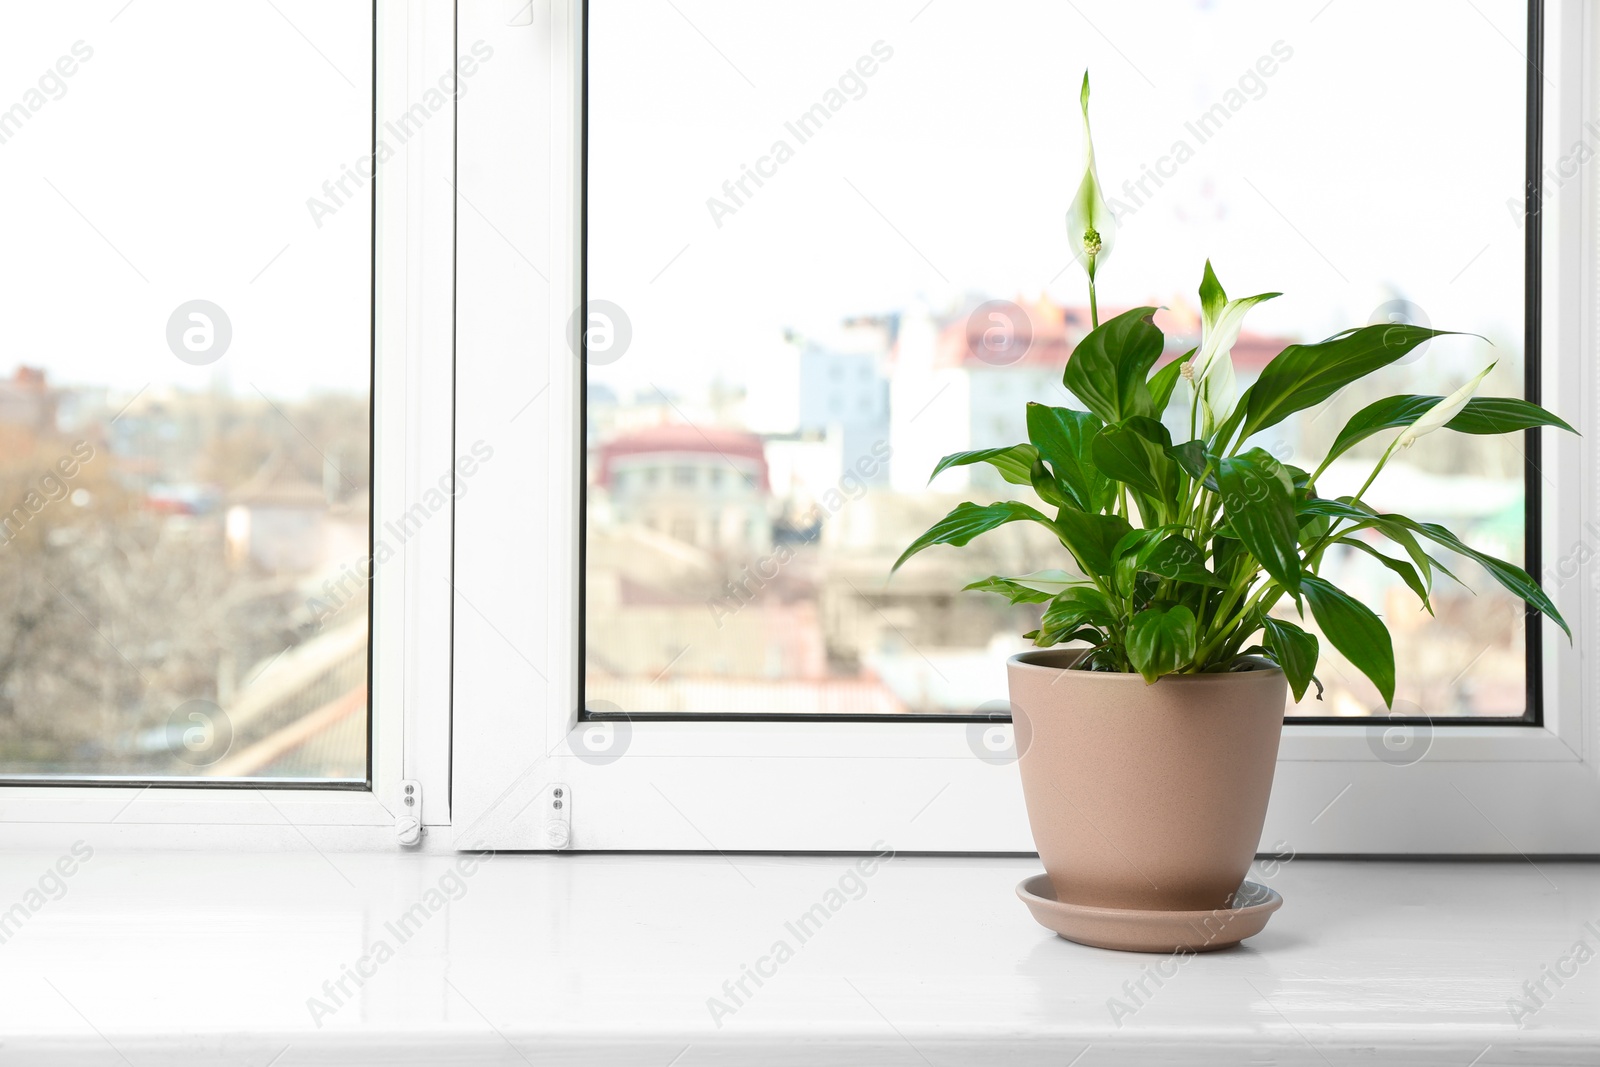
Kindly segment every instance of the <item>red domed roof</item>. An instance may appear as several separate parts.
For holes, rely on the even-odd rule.
[[[697,454],[717,456],[730,461],[745,459],[756,469],[757,488],[765,492],[769,488],[768,471],[762,439],[754,433],[722,427],[664,424],[627,433],[602,444],[599,449],[598,484],[609,486],[615,461],[623,457]]]

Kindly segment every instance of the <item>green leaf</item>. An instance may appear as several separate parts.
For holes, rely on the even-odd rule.
[[[1353,519],[1359,524],[1340,531],[1341,535],[1347,535],[1363,528],[1375,528],[1405,549],[1430,589],[1433,569],[1438,569],[1459,583],[1459,579],[1423,550],[1413,534],[1404,526],[1366,507],[1354,505],[1349,498],[1331,499],[1312,496],[1297,502],[1297,513],[1304,521],[1307,516],[1315,516],[1326,522],[1335,519]]]
[[[1068,359],[1063,376],[1063,384],[1105,423],[1117,423],[1133,415],[1150,416],[1154,411],[1153,396],[1145,378],[1164,348],[1163,334],[1153,323],[1154,307],[1139,307],[1104,322],[1081,341]]]
[[[1401,578],[1410,589],[1415,593],[1429,613],[1433,614],[1427,585],[1412,564],[1386,555],[1358,538],[1339,537],[1334,539],[1333,543],[1346,545],[1357,549],[1371,556]]]
[[[1194,356],[1196,349],[1192,348],[1187,352],[1158,369],[1150,378],[1148,384],[1152,400],[1152,417],[1160,418],[1165,411],[1181,375],[1182,365]]]
[[[1096,467],[1111,478],[1170,506],[1175,505],[1175,470],[1162,445],[1154,443],[1147,437],[1148,430],[1125,425],[1104,427],[1091,443],[1091,456]],[[1160,426],[1146,417],[1142,422]]]
[[[1551,426],[1577,434],[1576,430],[1563,420],[1535,404],[1517,398],[1499,397],[1475,397],[1445,425],[1446,429],[1477,435],[1495,435],[1540,426]]]
[[[1374,683],[1387,706],[1392,706],[1395,682],[1395,663],[1391,638],[1382,621],[1365,605],[1319,577],[1307,574],[1303,579],[1303,589],[1317,623],[1326,637],[1351,663]]]
[[[1053,594],[1036,590],[1022,585],[1013,580],[998,576],[991,576],[963,587],[963,591],[979,591],[995,593],[1006,597],[1011,604],[1030,603],[1042,603],[1051,599]]]
[[[1179,445],[1169,446],[1166,452],[1192,478],[1200,478],[1207,475],[1208,459],[1204,442],[1197,439]]]
[[[1197,627],[1195,617],[1190,609],[1180,604],[1164,608],[1147,608],[1134,616],[1128,627],[1126,649],[1129,661],[1149,685],[1162,676],[1172,673],[1193,660],[1197,646]]]
[[[1515,398],[1475,397],[1445,425],[1446,429],[1477,435],[1492,435],[1518,431],[1537,426],[1552,426],[1576,433],[1565,421],[1534,404]],[[1387,397],[1374,402],[1353,415],[1332,443],[1322,464],[1323,468],[1359,442],[1382,431],[1409,426],[1442,400],[1442,396],[1405,394]]]
[[[1225,574],[1239,559],[1248,559],[1247,553],[1237,539],[1222,535],[1214,535],[1211,540],[1212,559],[1214,572],[1220,575]]]
[[[1061,569],[1044,569],[1024,575],[1011,577],[1009,580],[1021,586],[1043,592],[1053,596],[1068,588],[1093,585],[1091,581],[1083,577]]]
[[[1115,495],[1115,487],[1094,465],[1090,457],[1090,442],[1103,425],[1102,421],[1091,413],[1033,403],[1027,405],[1027,425],[1029,438],[1053,471],[1059,488],[1070,498],[1078,509],[1087,512],[1098,512],[1106,509]]]
[[[978,463],[987,463],[995,468],[1006,482],[1021,485],[1031,485],[1030,468],[1040,453],[1032,444],[1019,444],[1012,446],[960,452],[942,457],[929,478],[930,482],[947,468]]]
[[[1139,554],[1138,567],[1142,571],[1177,581],[1222,588],[1227,584],[1204,567],[1204,554],[1192,541],[1182,535],[1172,534],[1148,546]]]
[[[1023,634],[1024,638],[1032,640],[1037,647],[1050,647],[1057,644],[1078,640],[1083,640],[1095,645],[1104,644],[1107,640],[1103,632],[1093,627],[1082,627],[1075,630],[1063,631],[1037,629]]]
[[[1571,640],[1571,630],[1547,594],[1522,568],[1472,548],[1450,531],[1436,524],[1419,522],[1400,515],[1389,514],[1382,517],[1392,522],[1397,523],[1459,554],[1472,559],[1485,569],[1500,585],[1558,624]]]
[[[1165,425],[1155,418],[1147,416],[1131,416],[1120,423],[1120,428],[1131,430],[1149,442],[1164,454],[1172,445],[1171,433]]]
[[[1054,507],[1077,507],[1076,502],[1069,498],[1058,480],[1046,465],[1042,458],[1035,458],[1029,472],[1032,487],[1042,500]]]
[[[1287,621],[1266,616],[1262,621],[1265,637],[1265,647],[1279,667],[1284,670],[1296,702],[1301,700],[1313,678],[1319,655],[1319,644],[1316,636]]]
[[[1294,412],[1319,404],[1345,386],[1397,360],[1431,338],[1449,333],[1407,324],[1380,323],[1354,329],[1313,344],[1288,346],[1269,363],[1247,393],[1244,438],[1278,423]]]
[[[1113,550],[1120,539],[1133,528],[1125,518],[1109,514],[1093,514],[1063,508],[1057,515],[1054,529],[1087,574],[1105,576],[1111,574],[1114,562]]]
[[[1406,547],[1420,570],[1427,574],[1427,566],[1439,569],[1459,582],[1458,578],[1417,548],[1413,551],[1403,538],[1408,531],[1416,533],[1477,562],[1501,585],[1541,613],[1548,616],[1572,639],[1570,628],[1541,587],[1521,568],[1472,548],[1450,531],[1436,524],[1422,523],[1403,515],[1377,512],[1347,499],[1335,500],[1317,498],[1305,502],[1301,511],[1355,519],[1363,525],[1376,528]],[[1352,532],[1353,527],[1340,533]]]
[[[1214,493],[1219,492],[1215,474],[1210,468],[1210,460],[1204,441],[1197,439],[1180,445],[1170,446],[1165,451],[1191,478],[1203,478],[1203,486]]]
[[[1135,528],[1121,538],[1114,547],[1111,554],[1113,561],[1113,584],[1117,592],[1124,597],[1136,597],[1140,574],[1139,559],[1145,548],[1154,544],[1163,536],[1164,530],[1160,528],[1153,529]]]
[[[1292,593],[1298,594],[1301,580],[1301,562],[1298,549],[1299,521],[1295,511],[1293,482],[1283,465],[1262,449],[1254,448],[1240,455],[1219,460],[1217,476],[1225,514],[1232,533],[1277,582]]]
[[[1013,501],[985,505],[963,502],[914,541],[902,554],[891,569],[891,573],[899,568],[909,558],[927,547],[939,544],[963,546],[979,535],[1011,522],[1024,521],[1036,522],[1055,532],[1055,525],[1044,515],[1028,505]]]
[[[1041,620],[1041,630],[1045,632],[1062,632],[1076,629],[1085,624],[1109,625],[1116,620],[1112,602],[1096,588],[1078,587],[1064,591],[1052,599]]]

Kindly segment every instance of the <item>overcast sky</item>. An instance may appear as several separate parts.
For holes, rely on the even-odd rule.
[[[0,374],[21,363],[45,366],[60,382],[112,384],[131,391],[150,381],[205,388],[219,372],[249,396],[252,383],[273,395],[292,396],[316,389],[367,390],[371,220],[366,206],[333,215],[316,228],[305,201],[369,149],[371,98],[371,5],[357,0],[246,2],[199,0],[76,0],[57,4],[7,3],[0,7],[0,110],[44,101],[0,147],[0,201],[5,207],[0,293],[7,328],[0,337]],[[229,351],[213,366],[189,366],[167,347],[166,323],[178,304],[207,299],[225,310],[234,330]],[[58,82],[49,75],[77,42],[93,54]]]
[[[1434,325],[1485,334],[1516,352],[1522,322],[1522,235],[1506,206],[1523,178],[1525,4],[1500,2],[1171,0],[1162,4],[1040,0],[908,0],[755,5],[729,0],[599,2],[592,8],[590,296],[614,299],[634,318],[634,351],[598,376],[622,384],[665,380],[691,387],[714,367],[735,379],[752,372],[749,338],[788,324],[819,331],[843,314],[898,310],[920,299],[935,305],[969,289],[1000,296],[1047,291],[1061,301],[1084,302],[1084,275],[1069,262],[1063,217],[1084,165],[1077,95],[1083,70],[1091,69],[1098,172],[1109,194],[1134,203],[1122,189],[1184,142],[1195,152],[1123,225],[1100,280],[1103,303],[1192,298],[1208,255],[1232,296],[1280,289],[1286,296],[1251,313],[1255,328],[1314,338],[1363,321],[1395,290],[1417,302]],[[802,145],[787,128],[880,41],[894,52],[813,138]],[[795,151],[733,214],[715,220],[706,202],[782,139]],[[1482,344],[1456,342],[1428,354],[1459,374],[1493,359]],[[1238,106],[1222,130],[1203,143],[1187,125],[1220,101]],[[1271,74],[1228,96],[1277,47]]]
[[[1089,67],[1100,175],[1113,196],[1184,142],[1195,152],[1124,224],[1102,277],[1102,301],[1115,304],[1192,294],[1208,254],[1232,295],[1279,289],[1287,295],[1252,314],[1256,328],[1315,337],[1366,319],[1393,290],[1412,298],[1434,325],[1488,334],[1512,353],[1521,327],[1521,233],[1506,206],[1522,183],[1524,3],[1175,0],[1157,5],[1081,0],[819,0],[789,4],[696,0],[593,0],[591,294],[621,303],[634,319],[635,349],[599,377],[693,388],[718,370],[734,378],[750,373],[759,344],[785,325],[820,331],[846,314],[897,310],[967,292],[1083,300],[1082,272],[1069,264],[1062,216],[1082,171],[1077,85]],[[0,365],[44,364],[59,381],[207,385],[217,373],[276,395],[366,387],[370,230],[364,208],[312,223],[305,201],[366,150],[371,56],[369,4],[353,0],[217,3],[212,0],[79,0],[0,7],[0,111],[22,101],[78,40],[94,51],[0,148],[0,196],[7,207],[0,288],[7,324]],[[233,320],[233,348],[217,367],[187,367],[166,348],[165,323],[178,304],[200,297],[221,305]],[[802,145],[784,126],[821,100],[875,47],[891,52],[813,139]],[[706,202],[783,139],[795,153],[719,227]],[[1243,104],[1205,144],[1185,124],[1229,100]],[[1487,350],[1462,343],[1430,354],[1459,372],[1485,363]],[[1270,56],[1275,73],[1239,87]]]

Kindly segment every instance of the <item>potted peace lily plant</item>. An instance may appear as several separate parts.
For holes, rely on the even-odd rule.
[[[1026,410],[1027,443],[947,455],[933,471],[981,462],[1037,497],[1036,502],[962,503],[913,542],[894,566],[933,545],[958,545],[1014,521],[1038,525],[1059,541],[1075,568],[985,578],[965,587],[1043,607],[1032,650],[1008,660],[1018,759],[1031,828],[1048,875],[1018,888],[1042,922],[1074,939],[1111,947],[1159,950],[1216,948],[1256,932],[1276,902],[1238,895],[1262,833],[1288,691],[1299,701],[1313,683],[1323,638],[1373,682],[1387,706],[1394,698],[1395,664],[1390,635],[1378,614],[1319,574],[1329,549],[1349,545],[1400,577],[1427,607],[1434,574],[1450,574],[1428,552],[1433,545],[1472,559],[1534,610],[1568,629],[1549,598],[1523,569],[1480,552],[1441,526],[1374,510],[1362,497],[1392,457],[1435,430],[1492,435],[1565,423],[1530,402],[1473,396],[1487,369],[1447,396],[1392,395],[1368,405],[1349,420],[1314,471],[1281,462],[1251,439],[1405,356],[1443,331],[1391,323],[1354,328],[1317,343],[1289,345],[1240,393],[1229,354],[1247,311],[1276,292],[1230,300],[1208,262],[1198,287],[1203,331],[1199,347],[1157,369],[1165,341],[1148,306],[1099,321],[1095,278],[1111,253],[1116,226],[1098,182],[1089,130],[1087,74],[1081,93],[1087,166],[1067,217],[1073,252],[1087,272],[1092,328],[1065,362],[1063,384],[1087,411],[1030,402]],[[1360,492],[1324,497],[1317,482],[1330,463],[1357,443],[1378,434],[1393,434]],[[1161,419],[1174,401],[1186,407],[1187,439],[1175,439]],[[1261,916],[1220,930],[1212,920],[1255,911]],[[1395,548],[1382,552],[1358,533],[1381,533]],[[1322,638],[1301,625],[1308,609]]]

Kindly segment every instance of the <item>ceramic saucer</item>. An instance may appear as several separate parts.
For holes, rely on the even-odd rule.
[[[1086,945],[1114,950],[1167,953],[1180,951],[1201,952],[1229,947],[1261,931],[1272,913],[1282,905],[1282,898],[1275,890],[1246,880],[1235,893],[1230,907],[1208,911],[1151,911],[1081,906],[1058,901],[1047,874],[1041,873],[1019,883],[1017,893],[1039,923],[1069,940]]]

